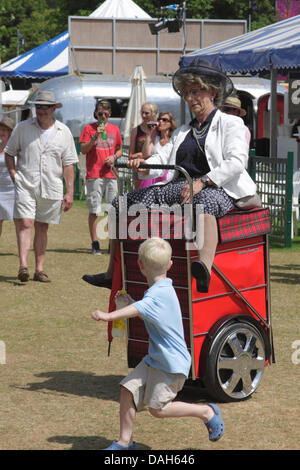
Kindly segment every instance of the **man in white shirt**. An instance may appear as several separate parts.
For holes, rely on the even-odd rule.
[[[70,209],[73,203],[74,179],[74,170],[73,165],[78,162],[78,159],[73,137],[68,127],[54,118],[55,109],[62,107],[62,103],[56,103],[53,92],[39,91],[36,101],[30,102],[35,105],[36,117],[20,122],[15,128],[5,148],[5,158],[7,167],[15,187],[16,196],[14,212],[14,218],[20,219],[18,234],[18,241],[20,264],[18,279],[22,282],[27,282],[30,276],[28,269],[28,258],[30,247],[32,226],[35,228],[34,244],[35,260],[35,272],[33,280],[43,282],[51,282],[43,268],[47,243],[48,224],[60,224],[62,208],[65,212]],[[66,193],[63,195],[63,178],[66,185]],[[17,155],[17,162],[16,166],[12,156]]]

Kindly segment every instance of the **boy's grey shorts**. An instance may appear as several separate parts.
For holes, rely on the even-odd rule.
[[[158,369],[148,366],[144,359],[119,383],[131,392],[137,411],[141,411],[146,406],[154,409],[161,410],[169,406],[183,386],[186,379],[185,375],[181,374],[168,373]]]
[[[116,179],[112,178],[92,178],[86,180],[86,188],[87,192],[86,197],[86,202],[90,213],[99,214],[103,211],[101,206],[102,200],[103,197],[105,203],[110,204],[117,195],[118,190],[117,185]]]

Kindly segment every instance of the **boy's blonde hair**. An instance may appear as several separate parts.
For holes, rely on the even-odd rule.
[[[138,258],[142,263],[146,271],[152,274],[159,275],[165,273],[167,271],[172,254],[172,249],[169,243],[165,240],[157,237],[153,237],[146,240],[140,245],[138,252]]]

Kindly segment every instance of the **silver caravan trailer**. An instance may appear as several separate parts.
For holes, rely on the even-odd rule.
[[[112,106],[112,116],[111,121],[118,126],[123,133],[126,111],[131,91],[131,83],[129,77],[113,75],[83,74],[72,74],[51,79],[44,82],[39,86],[38,90],[50,90],[54,92],[57,101],[62,102],[63,107],[56,111],[56,117],[69,126],[74,137],[79,136],[85,124],[94,121],[93,115],[96,99],[110,99]],[[247,112],[245,123],[251,129],[253,142],[268,140],[269,135],[268,118],[269,110],[270,80],[245,76],[232,76],[232,80],[236,90],[242,102],[242,106]],[[181,99],[174,91],[172,85],[172,80],[170,76],[147,77],[146,88],[147,101],[156,103],[161,111],[171,111],[175,117],[177,124],[181,125]],[[285,87],[277,85],[278,101],[279,123],[283,123],[287,115],[285,103],[288,91]],[[185,116],[185,122],[189,122],[190,118],[189,112],[186,105]],[[34,99],[37,90],[35,90],[28,100]]]
[[[124,129],[125,117],[132,86],[129,77],[112,75],[84,74],[77,75],[73,74],[51,79],[44,82],[38,88],[27,100],[31,101],[39,90],[50,90],[54,92],[56,101],[63,103],[63,107],[56,111],[56,117],[67,125],[71,130],[74,137],[78,137],[86,124],[95,121],[93,116],[95,105],[98,99],[107,99],[111,102],[112,108],[112,116],[109,121],[117,125],[122,133]],[[162,111],[171,111],[175,117],[178,124],[181,122],[180,113],[180,98],[173,90],[171,77],[156,76],[154,77],[148,77],[145,84],[146,90],[147,101],[156,103]],[[189,119],[188,112],[185,119]]]

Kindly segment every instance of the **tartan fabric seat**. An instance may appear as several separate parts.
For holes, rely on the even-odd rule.
[[[271,221],[269,208],[254,208],[254,209],[245,211],[235,210],[218,219],[219,239],[219,243],[223,243],[250,238],[270,233],[271,229]]]
[[[270,213],[269,208],[255,208],[250,210],[241,210],[235,209],[224,216],[217,219],[219,238],[219,243],[223,243],[250,238],[270,233],[271,227]],[[145,227],[135,237],[127,237],[130,239],[140,240],[149,237],[159,237],[170,240],[180,240],[184,239],[183,217],[173,214],[164,214],[157,210],[151,210],[144,217],[144,222],[147,226],[145,231]],[[132,216],[128,218],[128,225],[136,218]]]

